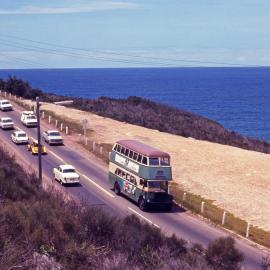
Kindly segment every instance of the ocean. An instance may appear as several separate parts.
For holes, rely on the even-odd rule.
[[[9,75],[29,81],[33,87],[37,87],[44,91],[63,95],[84,97],[89,98],[96,98],[102,96],[106,96],[118,98],[125,98],[129,96],[138,96],[146,98],[190,111],[217,121],[227,128],[248,136],[266,140],[270,143],[270,68],[114,68],[97,68],[91,68],[87,69],[58,69],[0,70],[0,78],[6,79]]]

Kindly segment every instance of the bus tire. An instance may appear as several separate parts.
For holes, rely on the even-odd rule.
[[[138,207],[139,205],[140,210],[145,211],[146,209],[146,204],[145,199],[141,197],[138,202]]]
[[[119,196],[121,193],[120,187],[118,183],[116,182],[114,185],[114,190],[115,194]]]

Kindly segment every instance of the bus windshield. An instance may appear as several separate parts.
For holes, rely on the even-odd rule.
[[[147,181],[147,184],[148,188],[157,190],[166,191],[167,191],[168,187],[168,181]]]

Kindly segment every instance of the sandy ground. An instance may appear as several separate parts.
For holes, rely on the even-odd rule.
[[[47,105],[43,104],[42,109],[50,110],[59,115],[63,116],[67,116],[74,120],[81,122],[84,118],[88,119],[90,126],[94,131],[93,135],[96,141],[108,143],[113,143],[120,139],[137,139],[167,152],[171,155],[173,170],[173,179],[188,191],[202,196],[208,199],[214,200],[215,204],[233,213],[237,216],[246,220],[266,230],[270,230],[270,155],[217,144],[169,134],[129,124],[98,116],[94,114],[51,104]]]

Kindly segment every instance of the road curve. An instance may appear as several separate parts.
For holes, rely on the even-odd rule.
[[[150,212],[143,212],[132,202],[125,198],[116,196],[110,188],[107,178],[107,170],[98,165],[94,160],[90,161],[78,152],[67,145],[63,146],[52,146],[46,145],[48,151],[48,155],[43,156],[42,160],[43,168],[43,174],[53,179],[52,170],[58,165],[65,163],[72,164],[77,170],[81,177],[81,186],[61,187],[63,191],[69,193],[90,205],[100,207],[111,214],[119,217],[123,217],[129,214],[134,214],[145,221],[161,229],[165,234],[169,235],[174,234],[190,242],[196,242],[205,246],[210,242],[219,237],[229,236],[229,233],[221,229],[208,224],[184,211],[175,204],[171,213],[159,212],[154,211]],[[237,248],[243,252],[245,256],[245,267],[248,269],[260,269],[261,258],[266,255],[266,252],[251,245],[249,241],[237,238],[235,238]],[[28,152],[25,145],[18,146],[12,143],[10,136],[13,130],[0,130],[0,139],[5,142],[6,146],[24,155],[25,158],[33,164],[37,164],[37,157]],[[36,128],[26,128],[20,121],[20,113],[15,105],[15,111],[5,112],[0,112],[0,117],[4,116],[8,116],[12,118],[16,127],[25,131],[29,137],[36,137]],[[60,183],[54,182],[55,186]]]

